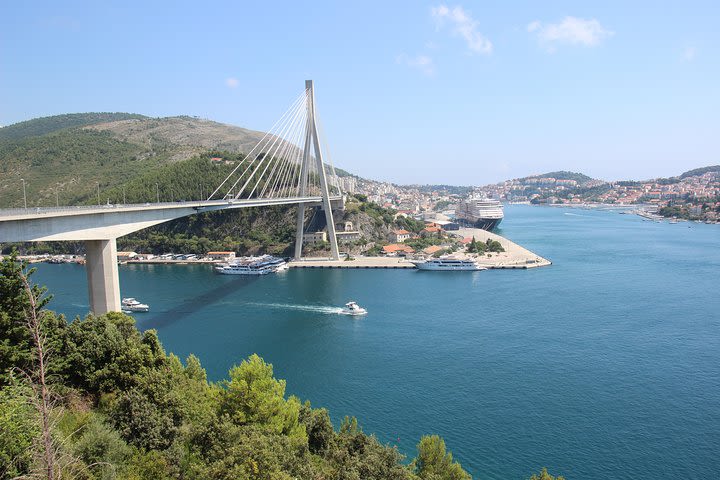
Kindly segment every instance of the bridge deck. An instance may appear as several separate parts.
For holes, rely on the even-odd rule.
[[[80,206],[43,207],[0,209],[0,222],[14,220],[32,219],[74,215],[82,215],[101,214],[117,212],[127,212],[161,210],[182,209],[192,208],[199,212],[259,206],[284,205],[306,203],[306,204],[321,203],[322,199],[318,196],[304,197],[272,198],[267,199],[221,200],[170,202],[134,204],[116,204]],[[332,196],[331,201],[341,201],[341,196]]]

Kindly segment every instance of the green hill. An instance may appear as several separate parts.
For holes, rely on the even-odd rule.
[[[174,117],[155,119],[133,114],[90,113],[63,115],[36,119],[0,128],[0,208],[23,207],[23,178],[25,182],[28,206],[73,205],[97,193],[99,185],[101,198],[107,198],[106,191],[159,166],[189,159],[201,153],[216,149],[231,152],[246,152],[262,138],[263,133],[191,117]]]
[[[86,113],[66,114],[40,118],[21,122],[15,124],[0,128],[0,140],[18,140],[35,136],[39,136],[69,128],[87,126],[102,123],[131,119],[141,119],[148,118],[141,115],[125,113]]]
[[[680,175],[680,179],[684,179],[690,177],[696,176],[700,176],[706,173],[711,172],[720,172],[720,165],[716,165],[714,166],[709,166],[695,169],[691,170],[685,172]]]
[[[554,178],[560,180],[574,180],[581,184],[593,180],[593,178],[581,173],[572,172],[568,171],[556,171],[538,175],[533,175],[526,177],[520,180],[524,180],[530,178]]]

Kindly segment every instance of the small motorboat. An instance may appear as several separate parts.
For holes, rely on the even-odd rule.
[[[361,307],[354,301],[349,301],[351,302],[346,303],[344,308],[342,310],[341,314],[351,315],[355,316],[367,314],[367,310]]]
[[[146,304],[141,303],[134,298],[130,297],[128,298],[123,298],[121,307],[122,311],[127,313],[132,312],[148,312],[150,307]]]

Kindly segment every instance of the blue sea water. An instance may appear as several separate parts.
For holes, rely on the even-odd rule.
[[[346,415],[356,415],[364,429],[412,457],[421,434],[440,433],[455,456],[476,479],[524,479],[544,466],[569,479],[718,478],[720,465],[720,226],[690,223],[656,223],[608,211],[508,206],[501,233],[554,262],[553,266],[531,270],[440,273],[396,270],[292,270],[281,274],[251,278],[215,275],[207,266],[121,266],[122,296],[134,296],[151,305],[152,312],[136,316],[140,329],[156,328],[166,348],[183,358],[192,352],[200,357],[212,380],[223,379],[230,367],[255,352],[274,365],[276,376],[287,380],[287,392],[329,409],[336,424]],[[69,265],[40,265],[34,281],[47,285],[55,297],[50,307],[71,316],[85,313],[88,309],[84,267]],[[371,313],[362,319],[338,315],[336,308],[352,298]]]

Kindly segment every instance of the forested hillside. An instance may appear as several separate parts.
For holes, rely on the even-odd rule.
[[[74,205],[94,195],[96,199],[98,188],[103,202],[108,198],[107,191],[157,167],[188,159],[211,150],[220,149],[233,153],[246,152],[262,137],[263,133],[191,117],[175,117],[155,119],[133,114],[88,113],[65,115],[36,119],[0,128],[0,208],[23,207],[23,179],[29,207],[64,205]]]

